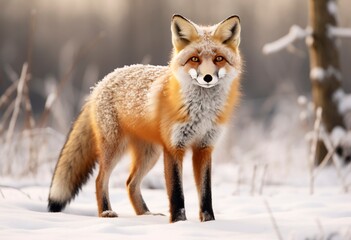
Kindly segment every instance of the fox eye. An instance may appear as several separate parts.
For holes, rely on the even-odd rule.
[[[224,60],[225,59],[221,56],[217,56],[215,59],[215,62],[220,62]]]
[[[193,62],[199,62],[199,60],[200,62],[199,57],[196,57],[194,56],[189,59]]]

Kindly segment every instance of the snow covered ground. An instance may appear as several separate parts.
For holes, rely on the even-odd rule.
[[[279,99],[279,106],[268,106],[264,104],[261,109],[272,114],[269,120],[257,119],[250,114],[241,111],[234,130],[234,148],[229,150],[225,148],[226,139],[220,142],[213,165],[213,203],[216,221],[201,223],[198,219],[198,200],[193,179],[190,155],[186,156],[184,163],[184,189],[188,221],[168,224],[168,201],[164,187],[163,167],[162,158],[145,179],[142,190],[145,200],[152,212],[165,214],[167,216],[136,216],[129,201],[124,185],[128,175],[129,162],[127,156],[117,165],[110,182],[110,192],[112,207],[119,214],[119,218],[105,219],[97,217],[94,183],[96,172],[74,201],[61,213],[48,213],[46,209],[48,192],[52,173],[58,152],[64,141],[64,135],[56,136],[56,143],[50,139],[57,134],[49,134],[46,138],[50,143],[50,149],[39,153],[39,167],[35,176],[6,175],[0,176],[0,239],[169,239],[276,239],[293,240],[312,240],[327,239],[340,240],[351,239],[351,189],[346,194],[334,165],[322,169],[316,177],[314,183],[314,194],[310,195],[310,174],[308,166],[308,145],[303,137],[304,132],[298,124],[298,109],[293,107],[289,101],[286,105]],[[25,150],[20,151],[21,141],[16,141],[18,158],[13,160],[12,171],[23,168],[20,162],[26,155]],[[341,173],[347,186],[351,184],[350,167],[343,168]],[[49,155],[53,161],[45,160],[40,154]],[[7,162],[3,161],[1,166],[6,166]]]
[[[198,221],[198,203],[195,189],[189,178],[185,183],[185,196],[188,221],[168,224],[168,216],[136,216],[130,204],[125,189],[118,187],[113,187],[110,191],[113,207],[119,214],[119,218],[109,219],[104,219],[96,217],[96,210],[95,191],[93,181],[88,184],[79,195],[67,208],[63,213],[48,213],[46,209],[48,189],[48,183],[7,183],[19,189],[2,187],[0,199],[0,233],[1,239],[114,239],[279,239],[273,226],[269,212],[264,202],[268,203],[283,239],[351,239],[351,195],[342,193],[339,184],[327,186],[317,186],[315,195],[310,195],[307,187],[277,185],[265,187],[263,195],[256,193],[252,197],[250,185],[243,184],[238,192],[236,186],[225,180],[221,169],[216,169],[214,176],[215,180],[213,194],[216,221],[203,223]],[[168,215],[168,205],[165,190],[161,189],[144,189],[143,193],[151,211]],[[333,170],[324,172],[324,177],[332,175]],[[230,166],[221,166],[229,171]]]

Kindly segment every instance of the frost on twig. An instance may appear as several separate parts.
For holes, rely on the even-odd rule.
[[[338,81],[341,81],[342,77],[340,70],[332,66],[328,66],[327,70],[320,67],[313,67],[310,72],[310,78],[313,80],[322,81],[327,78],[334,76]]]
[[[342,188],[344,193],[347,193],[348,191],[348,185],[346,179],[346,175],[343,175],[340,164],[338,160],[338,156],[336,154],[335,149],[338,144],[339,143],[333,143],[333,141],[329,135],[328,132],[327,134],[323,128],[322,131],[321,137],[328,151],[332,153],[331,158],[333,164],[335,168],[337,175],[341,182]],[[334,128],[334,131],[331,133],[334,135],[337,128]],[[333,138],[337,138],[334,136],[333,136]],[[334,139],[335,142],[336,139]],[[338,135],[340,134],[339,132]]]
[[[351,38],[351,28],[347,28],[335,27],[331,26],[329,27],[329,31],[328,33],[330,37],[336,37]]]
[[[339,88],[333,94],[333,101],[337,104],[338,112],[343,116],[344,122],[346,129],[350,129],[351,131],[351,94],[346,94],[343,89]]]
[[[266,199],[264,199],[264,203],[268,212],[274,229],[276,233],[277,237],[279,240],[283,240],[283,238],[279,228],[273,214],[271,209]]]
[[[291,44],[298,39],[302,39],[305,38],[310,35],[310,31],[311,32],[308,28],[304,29],[296,25],[292,25],[290,29],[288,34],[277,40],[273,42],[264,45],[263,49],[263,53],[265,54],[269,54],[277,52],[283,49],[288,47]]]
[[[255,192],[255,185],[256,177],[257,169],[257,165],[255,164],[253,168],[253,172],[251,186],[251,195],[253,196]]]
[[[240,187],[242,182],[241,181],[242,168],[239,164],[237,178],[237,183],[236,190],[235,194],[240,195]]]
[[[259,195],[262,195],[263,194],[263,190],[265,182],[266,175],[268,167],[267,163],[266,165],[265,163],[262,175],[260,188],[259,191]]]
[[[314,168],[316,156],[318,139],[319,139],[319,134],[321,125],[322,113],[322,108],[320,107],[318,107],[316,111],[316,119],[314,125],[314,136],[312,140],[311,148],[309,158],[310,178],[310,194],[313,194],[314,192],[314,176],[313,171],[314,173]]]

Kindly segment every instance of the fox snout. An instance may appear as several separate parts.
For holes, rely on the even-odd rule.
[[[218,84],[219,80],[220,79],[226,76],[226,72],[225,68],[222,68],[213,72],[214,73],[206,73],[202,74],[202,73],[193,68],[189,70],[189,74],[194,81],[194,84],[196,84],[202,87],[209,88],[214,86]]]

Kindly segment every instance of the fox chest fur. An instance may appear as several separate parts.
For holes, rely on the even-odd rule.
[[[195,85],[180,93],[183,99],[183,107],[187,115],[187,121],[176,123],[171,126],[170,139],[172,146],[179,148],[183,148],[189,145],[196,144],[196,145],[205,147],[213,144],[219,132],[220,128],[218,121],[220,115],[223,114],[224,106],[227,97],[226,90],[219,86],[209,89],[204,89]]]

